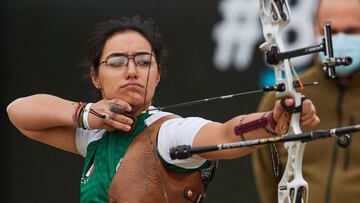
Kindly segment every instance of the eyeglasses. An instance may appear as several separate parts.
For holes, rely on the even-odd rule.
[[[127,67],[130,59],[133,59],[136,67],[144,68],[148,68],[154,61],[156,62],[157,60],[155,56],[149,53],[145,52],[141,52],[134,55],[128,55],[121,53],[113,53],[106,57],[105,61],[101,61],[99,65],[103,64],[104,63],[109,67],[114,68],[118,68]]]

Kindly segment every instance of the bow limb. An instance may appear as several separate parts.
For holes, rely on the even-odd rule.
[[[285,148],[288,152],[288,157],[286,167],[278,186],[278,203],[298,203],[307,202],[308,198],[308,183],[303,179],[302,172],[302,161],[305,144],[299,141],[295,141],[293,142],[287,142],[284,144]],[[285,51],[285,47],[280,35],[284,28],[289,24],[291,17],[289,6],[286,0],[261,0],[260,5],[260,15],[263,28],[263,33],[265,38],[265,42],[259,48],[265,52],[269,52],[273,49],[277,49],[280,53]],[[276,92],[276,98],[281,99],[287,97],[293,98],[295,102],[294,108],[300,108],[302,104],[301,99],[303,95],[294,88],[294,77],[297,77],[288,58],[280,61],[274,65],[274,71],[276,83],[277,85],[281,84],[284,85],[284,90],[280,92]],[[302,133],[300,125],[300,111],[292,112],[289,128],[287,134],[298,134]]]

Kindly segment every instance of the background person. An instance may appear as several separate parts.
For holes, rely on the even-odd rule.
[[[305,88],[303,94],[312,100],[317,108],[317,112],[322,122],[314,128],[304,128],[303,131],[332,128],[332,127],[350,125],[360,123],[360,4],[360,0],[351,0],[347,1],[337,0],[320,0],[315,23],[315,30],[319,40],[323,36],[323,22],[330,21],[332,26],[333,38],[334,56],[351,56],[354,62],[349,66],[344,67],[342,66],[336,67],[337,79],[328,79],[322,69],[322,66],[319,60],[311,67],[301,75],[302,82],[309,82],[318,81],[319,85],[313,87]],[[305,149],[303,160],[303,173],[304,179],[309,183],[309,202],[326,203],[357,202],[360,194],[360,150],[358,146],[360,143],[360,133],[352,134],[352,144],[347,148],[342,148],[338,146],[336,139],[327,139],[307,143]],[[277,144],[280,155],[280,164],[282,170],[279,177],[275,178],[272,171],[271,155],[269,147],[262,148],[257,150],[252,154],[253,168],[260,198],[263,203],[270,203],[277,202],[277,192],[278,184],[285,168],[287,159],[287,153],[282,144]],[[265,111],[271,109],[271,105],[274,101],[274,94],[269,94],[262,99],[258,109],[260,111]],[[320,53],[320,58],[325,57]]]

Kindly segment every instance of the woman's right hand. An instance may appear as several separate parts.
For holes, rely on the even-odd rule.
[[[132,108],[129,104],[124,101],[119,99],[115,99],[109,100],[103,99],[91,105],[91,109],[100,114],[105,115],[105,118],[101,118],[93,114],[89,113],[88,116],[89,127],[92,129],[105,129],[109,131],[119,130],[127,132],[131,130],[131,126],[133,125],[133,119],[129,117],[119,113],[115,113],[113,109],[109,108],[112,106],[117,105],[123,108],[125,112],[126,113],[130,114],[132,110]]]

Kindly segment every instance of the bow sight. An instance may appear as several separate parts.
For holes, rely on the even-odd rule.
[[[336,74],[335,70],[335,66],[344,65],[346,66],[352,64],[352,58],[347,56],[343,57],[334,57],[333,50],[332,39],[331,26],[331,22],[324,22],[324,37],[322,41],[319,45],[316,45],[298,49],[288,51],[284,52],[280,52],[278,46],[272,46],[269,51],[266,51],[266,62],[271,65],[275,65],[281,62],[280,61],[306,55],[314,53],[323,52],[328,58],[322,62],[324,67],[324,71],[328,74],[326,75],[331,78],[335,78]]]

